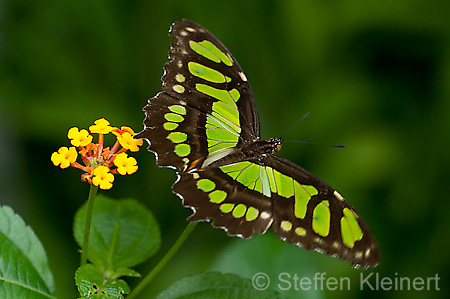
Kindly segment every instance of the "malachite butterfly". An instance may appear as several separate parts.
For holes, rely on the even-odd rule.
[[[178,178],[172,188],[186,207],[192,208],[193,212],[188,221],[201,221],[212,220],[212,225],[226,230],[229,235],[250,238],[254,233],[264,234],[271,225],[275,233],[282,239],[307,249],[314,249],[350,262],[355,266],[370,267],[379,264],[379,250],[366,224],[341,194],[302,168],[274,154],[281,148],[282,140],[277,138],[261,141],[258,115],[251,89],[246,76],[235,59],[222,43],[204,28],[188,20],[172,24],[170,35],[174,37],[162,81],[164,91],[151,98],[145,108],[144,130],[136,136],[149,141],[149,150],[156,154],[158,166],[177,169]]]

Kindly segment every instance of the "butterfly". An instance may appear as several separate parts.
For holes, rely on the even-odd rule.
[[[194,210],[188,221],[212,221],[212,225],[223,229],[231,236],[249,238],[256,233],[263,234],[272,226],[275,234],[284,240],[307,249],[314,249],[350,262],[355,266],[366,267],[376,266],[379,262],[379,250],[368,227],[359,215],[341,194],[301,167],[275,154],[281,149],[282,140],[278,138],[261,140],[259,118],[251,88],[246,76],[236,60],[222,43],[203,27],[189,20],[183,20],[172,25],[170,35],[174,37],[162,78],[163,91],[150,99],[144,109],[145,113],[144,128],[135,138],[147,139],[149,145],[148,149],[156,155],[158,166],[176,169],[178,177],[172,188],[186,206]]]

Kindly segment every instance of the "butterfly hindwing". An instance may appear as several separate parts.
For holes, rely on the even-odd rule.
[[[275,233],[282,239],[308,249],[315,249],[351,262],[353,264],[365,267],[377,264],[379,259],[378,249],[367,226],[348,202],[336,191],[304,169],[285,159],[273,155],[267,156],[261,164],[248,161],[235,162],[215,168],[207,168],[203,170],[179,174],[179,179],[172,188],[183,200],[184,205],[193,208],[194,212],[189,221],[211,220],[214,226],[223,228],[231,235],[238,235],[247,238],[256,233],[264,233],[272,224]]]
[[[243,185],[235,183],[234,179],[226,174],[218,168],[208,168],[204,170],[179,173],[177,182],[173,185],[173,189],[182,199],[184,205],[193,209],[194,213],[189,217],[188,221],[201,221],[212,220],[213,226],[225,229],[229,235],[237,235],[244,238],[248,238],[257,233],[261,234],[265,233],[272,223],[271,210],[272,203],[270,198],[262,198],[260,194],[248,189]]]
[[[365,267],[377,265],[379,258],[378,248],[367,226],[351,205],[336,191],[320,180],[297,165],[285,159],[272,155],[265,160],[266,169],[275,173],[272,185],[276,186],[272,192],[273,212],[274,217],[273,226],[274,231],[278,236],[287,241],[308,249],[315,249],[351,262],[353,264]]]

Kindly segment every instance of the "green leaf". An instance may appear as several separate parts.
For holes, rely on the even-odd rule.
[[[140,277],[141,275],[141,274],[134,270],[130,268],[120,268],[115,270],[115,275],[116,273],[117,277],[125,276],[132,277]]]
[[[264,299],[265,298],[270,299],[283,298],[277,292],[270,290],[258,290],[254,288],[251,281],[234,274],[224,274],[217,272],[211,272],[207,273],[202,273],[182,278],[173,284],[167,289],[158,295],[156,299],[173,299],[177,298],[190,299],[212,299],[216,298],[220,299],[229,298]]]
[[[123,294],[127,294],[130,293],[130,289],[126,282],[122,280],[105,280],[103,276],[101,271],[95,265],[91,264],[87,264],[82,266],[76,271],[75,276],[75,282],[78,288],[79,292],[83,299],[94,298],[122,299],[124,299]]]
[[[47,257],[44,248],[32,229],[26,225],[22,218],[13,211],[10,207],[4,206],[0,206],[0,298],[55,298],[53,295],[55,291],[53,277],[49,267]]]
[[[124,273],[128,275],[136,276],[136,272],[131,272],[128,268],[144,261],[157,252],[160,245],[160,233],[159,228],[151,212],[143,206],[134,200],[130,199],[120,200],[112,200],[99,194],[95,199],[93,211],[88,253],[88,259],[101,269],[104,269],[109,278],[116,278]],[[76,214],[74,224],[74,234],[76,240],[81,247],[83,239],[87,207],[85,203]]]

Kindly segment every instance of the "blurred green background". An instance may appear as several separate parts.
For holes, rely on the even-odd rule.
[[[289,297],[322,298],[448,298],[449,294],[450,202],[446,189],[449,185],[450,87],[450,3],[446,0],[348,1],[208,1],[204,0],[166,1],[49,0],[43,1],[5,0],[0,2],[0,204],[12,206],[36,232],[45,246],[55,278],[59,298],[76,298],[73,276],[79,262],[78,249],[72,235],[72,218],[87,197],[89,185],[78,180],[81,173],[77,169],[62,170],[52,165],[49,155],[60,147],[70,145],[65,135],[71,126],[86,128],[96,119],[105,116],[114,126],[129,125],[137,131],[142,130],[143,108],[147,99],[162,89],[160,79],[170,43],[167,33],[172,21],[188,18],[204,26],[223,42],[238,60],[252,85],[260,115],[263,138],[277,136],[308,111],[309,116],[286,134],[283,138],[335,145],[345,145],[346,149],[286,142],[279,154],[304,167],[340,191],[367,221],[380,247],[382,261],[376,269],[364,271],[352,269],[347,263],[284,243],[269,233],[247,241],[228,237],[225,232],[204,223],[199,226],[174,259],[148,288],[142,298],[151,298],[179,278],[189,274],[211,270],[233,271],[251,278],[258,268],[272,272],[273,288],[278,273],[285,272],[313,277],[315,272],[326,272],[327,276],[350,277],[353,281],[351,291],[288,292]],[[182,206],[170,188],[176,177],[172,170],[157,168],[153,155],[143,150],[136,154],[140,168],[135,175],[117,178],[113,189],[104,193],[113,198],[134,197],[151,209],[160,223],[163,239],[158,255],[136,269],[144,274],[161,258],[184,228],[190,211]],[[359,289],[360,272],[366,275],[374,271],[382,277],[425,277],[439,275],[441,291],[372,291]],[[132,287],[139,279],[127,279]]]

